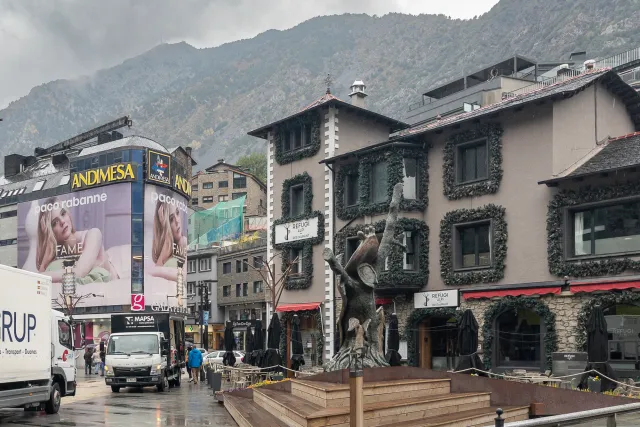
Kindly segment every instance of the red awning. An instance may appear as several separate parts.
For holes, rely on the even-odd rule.
[[[375,304],[377,305],[381,305],[392,304],[393,302],[392,298],[375,298]]]
[[[571,282],[570,286],[570,290],[575,293],[582,292],[609,291],[607,290],[620,290],[636,288],[640,288],[640,281],[629,281],[625,282]]]
[[[550,294],[561,294],[561,286],[554,286],[552,287],[541,287],[517,289],[494,290],[486,291],[471,291],[467,292],[462,290],[464,300],[470,299],[491,298],[495,297],[518,296],[543,295]]]
[[[295,311],[316,310],[320,305],[320,303],[299,303],[297,304],[285,304],[277,306],[276,312],[291,312]]]

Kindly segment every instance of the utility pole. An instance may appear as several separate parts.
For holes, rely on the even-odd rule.
[[[199,281],[197,286],[198,288],[198,292],[200,295],[200,301],[199,320],[201,339],[202,347],[207,351],[209,346],[208,333],[208,315],[205,319],[205,311],[210,313],[210,309],[209,288],[210,284],[218,281]]]

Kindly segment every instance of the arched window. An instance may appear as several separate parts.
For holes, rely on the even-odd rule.
[[[544,357],[543,352],[543,320],[534,311],[523,309],[525,310],[512,310],[506,311],[499,315],[495,322],[495,329],[496,337],[495,341],[496,349],[494,353],[494,367],[533,369],[541,369]]]

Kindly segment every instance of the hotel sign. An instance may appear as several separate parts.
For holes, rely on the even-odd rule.
[[[121,163],[84,171],[72,173],[70,181],[71,190],[76,191],[107,184],[126,181],[136,181],[136,170],[132,163]]]
[[[414,308],[434,308],[455,307],[459,307],[459,289],[449,290],[425,292],[414,293]]]
[[[170,155],[150,150],[148,151],[147,168],[147,180],[166,185],[171,185],[171,169],[170,167],[171,159]]]
[[[275,226],[275,245],[293,242],[316,238],[318,235],[318,216],[312,218],[280,224]]]

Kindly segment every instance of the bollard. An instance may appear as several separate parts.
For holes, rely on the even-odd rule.
[[[500,416],[503,414],[503,410],[500,408],[499,407],[496,411],[497,416],[495,419],[495,427],[504,427],[504,424],[505,420]]]

